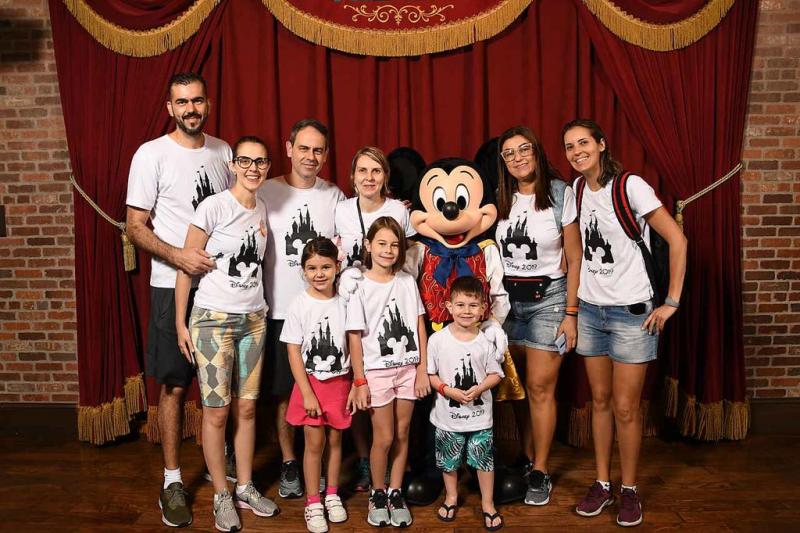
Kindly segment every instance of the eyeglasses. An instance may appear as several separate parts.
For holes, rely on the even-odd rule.
[[[533,145],[530,143],[526,143],[521,145],[516,149],[510,148],[503,150],[500,154],[504,161],[509,162],[515,159],[516,154],[519,154],[520,157],[526,157],[530,156],[533,152]]]
[[[246,156],[239,156],[234,158],[234,162],[241,168],[246,170],[250,168],[253,163],[255,162],[257,169],[262,170],[266,169],[270,164],[270,159],[267,157],[262,157],[254,159]]]

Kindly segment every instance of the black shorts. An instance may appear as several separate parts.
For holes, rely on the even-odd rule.
[[[184,387],[188,386],[197,373],[179,350],[175,325],[175,290],[169,288],[151,287],[151,306],[148,333],[148,340],[145,369],[147,376],[154,377],[159,384]],[[188,317],[193,305],[194,290],[190,291],[186,320],[188,324]]]
[[[289,396],[294,385],[294,380],[289,362],[287,344],[279,340],[284,322],[284,320],[267,319],[267,328],[265,348],[265,369],[263,373],[263,385],[270,396]]]

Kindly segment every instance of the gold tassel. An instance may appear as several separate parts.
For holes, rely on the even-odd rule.
[[[525,389],[521,382],[512,357],[509,351],[506,350],[502,367],[505,376],[501,381],[498,387],[495,397],[495,401],[500,402],[526,399]]]
[[[135,57],[152,57],[177,48],[197,32],[200,26],[218,4],[220,0],[197,0],[184,12],[168,24],[153,29],[142,31],[130,30],[119,26],[103,18],[88,5],[85,0],[63,0],[65,6],[78,22],[97,42],[119,54]]]
[[[680,431],[683,436],[694,436],[696,433],[696,429],[697,425],[695,407],[696,409],[696,400],[694,396],[684,395],[684,404],[680,424]]]
[[[182,436],[183,439],[194,436],[199,444],[201,441],[202,409],[199,409],[194,401],[185,401],[184,406]],[[158,406],[148,406],[147,413],[147,420],[142,430],[149,442],[154,443],[161,443],[161,438],[158,420]]]
[[[264,4],[281,24],[298,36],[319,45],[353,54],[387,57],[414,56],[439,52],[466,46],[492,37],[502,31],[518,17],[528,6],[532,0],[504,0],[490,10],[480,13],[475,16],[434,27],[406,30],[384,30],[362,29],[330,22],[302,11],[284,0],[261,0]]]
[[[724,431],[724,438],[731,440],[743,440],[747,435],[750,425],[750,409],[749,400],[742,402],[730,402],[726,400],[723,404],[725,414]]]
[[[723,435],[723,413],[722,400],[708,404],[698,403],[699,417],[696,438],[706,441],[717,441],[721,439]]]
[[[583,0],[584,5],[604,26],[621,39],[627,42],[652,51],[671,51],[686,47],[701,39],[718,25],[734,4],[735,0],[709,0],[704,7],[691,16],[677,22],[665,24],[650,23],[634,17],[620,8],[611,0]]]
[[[146,392],[144,379],[142,373],[126,378],[124,389],[124,395],[129,416],[131,417],[135,414],[142,412],[147,404],[146,399]]]
[[[124,230],[121,234],[123,256],[124,268],[125,272],[130,272],[136,269],[136,249]]]
[[[664,412],[667,417],[676,419],[678,411],[678,381],[670,376],[666,376],[664,380],[663,394],[664,396]]]
[[[570,445],[583,448],[589,447],[592,436],[591,424],[592,402],[588,401],[584,406],[579,408],[574,406],[570,408],[568,434],[567,441]]]
[[[102,445],[119,437],[130,433],[129,416],[124,398],[116,398],[110,402],[107,402],[95,407],[78,407],[78,437],[80,441],[89,442],[96,445]]]

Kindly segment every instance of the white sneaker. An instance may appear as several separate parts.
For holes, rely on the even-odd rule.
[[[329,520],[334,523],[339,523],[347,521],[348,516],[346,511],[339,496],[335,494],[325,496],[324,503]]]
[[[328,526],[325,518],[323,505],[320,503],[314,503],[305,507],[304,514],[307,528],[310,533],[328,533]]]

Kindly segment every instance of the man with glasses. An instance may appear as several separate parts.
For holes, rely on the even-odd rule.
[[[164,480],[159,500],[163,523],[174,528],[191,524],[192,518],[182,481],[179,458],[184,394],[196,372],[179,351],[175,323],[174,290],[178,268],[193,277],[211,271],[216,263],[203,249],[183,247],[189,224],[198,205],[209,196],[227,189],[230,176],[227,164],[232,158],[231,148],[223,141],[202,132],[210,109],[205,80],[195,73],[181,73],[173,76],[169,82],[166,109],[177,125],[172,132],[142,145],[134,155],[130,168],[127,196],[127,230],[132,242],[151,255],[151,306],[146,363],[146,372],[161,385],[158,407],[158,420],[164,463]],[[147,226],[148,218],[152,223],[152,230]]]
[[[267,180],[257,194],[266,203],[268,230],[270,234],[265,255],[264,276],[265,294],[268,306],[267,333],[264,376],[268,393],[277,399],[276,420],[278,439],[282,457],[279,495],[284,498],[297,498],[303,495],[299,464],[294,449],[294,428],[287,423],[285,416],[290,394],[294,385],[286,345],[279,340],[287,310],[295,297],[305,289],[301,265],[301,254],[306,243],[316,237],[333,238],[336,205],[346,197],[335,184],[317,177],[329,154],[329,136],[327,127],[318,121],[311,119],[303,119],[293,125],[286,146],[286,152],[291,161],[291,171],[286,175]]]

